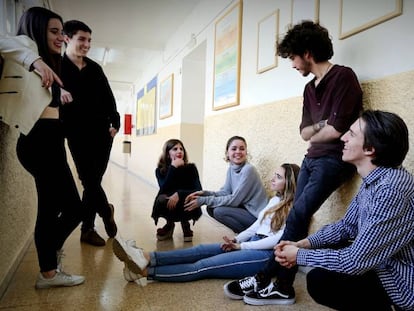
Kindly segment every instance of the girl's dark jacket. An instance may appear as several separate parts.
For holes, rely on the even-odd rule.
[[[170,221],[176,222],[177,221],[183,221],[192,219],[194,222],[199,219],[202,214],[201,208],[199,207],[189,212],[184,210],[184,201],[187,196],[193,192],[198,191],[202,189],[197,168],[192,162],[177,168],[171,165],[168,168],[166,173],[162,174],[159,167],[155,171],[156,177],[160,188],[158,193],[154,202],[152,214],[151,216],[157,225],[159,217],[163,217]],[[170,211],[167,207],[167,201],[166,197],[175,193],[178,192],[179,200],[175,209]]]

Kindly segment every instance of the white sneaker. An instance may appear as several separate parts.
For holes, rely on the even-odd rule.
[[[125,280],[129,282],[133,282],[143,277],[141,276],[143,275],[137,274],[128,269],[128,267],[126,263],[124,263],[123,273]]]
[[[124,263],[123,274],[126,281],[130,282],[134,282],[137,280],[138,280],[144,276],[137,274],[128,269],[128,267],[126,263]],[[130,246],[136,248],[136,241],[134,240],[126,240],[125,243]]]
[[[139,248],[136,246],[136,241],[131,239],[129,240],[125,240],[125,243],[131,247],[135,248]]]
[[[57,271],[53,278],[45,278],[40,272],[35,285],[36,289],[44,289],[53,287],[70,286],[74,286],[82,284],[85,280],[85,276],[75,275],[71,275],[66,273],[62,271]]]
[[[142,271],[145,270],[149,263],[149,261],[145,258],[143,250],[139,248],[134,247],[135,241],[124,241],[121,237],[117,236],[113,241],[113,250],[116,256],[127,265],[128,269],[132,271],[133,273],[143,275]]]
[[[139,274],[134,273],[128,269],[126,263],[123,269],[124,278],[129,282],[133,282],[141,286],[142,287],[146,286],[148,283],[152,282],[152,280],[148,280],[147,277],[145,277]]]

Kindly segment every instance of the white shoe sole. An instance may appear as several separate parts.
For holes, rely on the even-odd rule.
[[[130,282],[134,282],[139,279],[142,278],[142,275],[134,273],[130,270],[129,269],[125,263],[125,266],[123,270],[123,274],[126,281]]]
[[[70,287],[80,285],[84,283],[85,279],[85,277],[81,276],[77,276],[73,275],[73,276],[67,278],[63,280],[60,279],[56,280],[54,278],[50,279],[47,279],[37,280],[35,286],[36,289],[45,289],[57,287]]]
[[[282,298],[274,298],[276,299],[264,298],[260,299],[254,298],[247,296],[243,296],[243,300],[246,304],[258,306],[265,305],[290,305],[295,303],[295,298],[288,299]]]
[[[185,237],[183,238],[184,242],[192,242],[193,241],[193,237]]]
[[[120,260],[126,264],[129,270],[136,274],[143,275],[143,271],[142,270],[146,268],[147,263],[145,264],[143,259],[141,265],[140,265],[136,262],[140,260],[134,260],[132,255],[128,253],[127,249],[128,245],[124,242],[123,241],[118,239],[119,238],[115,238],[113,241],[113,249],[114,253],[118,258]]]
[[[236,295],[232,293],[228,290],[228,285],[234,281],[230,281],[226,283],[223,287],[224,292],[225,296],[233,300],[243,300],[243,296]]]

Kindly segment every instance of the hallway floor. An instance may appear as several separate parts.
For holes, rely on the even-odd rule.
[[[122,311],[133,310],[158,311],[167,310],[193,311],[198,310],[253,310],[260,311],[297,310],[310,311],[329,310],[314,303],[306,291],[304,273],[298,273],[295,284],[297,303],[290,306],[269,306],[257,307],[245,305],[242,301],[232,301],[224,296],[222,287],[228,280],[204,280],[186,283],[172,283],[152,282],[143,287],[135,283],[129,283],[124,280],[122,272],[123,264],[112,253],[112,239],[108,239],[105,247],[96,247],[80,243],[80,230],[78,227],[65,243],[64,272],[85,275],[87,281],[82,285],[73,287],[36,290],[34,286],[38,272],[37,255],[32,242],[10,285],[0,302],[0,310],[30,311],[69,310],[81,311],[86,310]],[[115,205],[115,217],[120,235],[126,239],[135,239],[138,246],[148,250],[165,250],[192,246],[200,243],[219,242],[224,235],[233,236],[233,232],[205,214],[200,219],[195,225],[193,243],[184,242],[180,226],[176,227],[173,240],[158,242],[155,237],[156,226],[150,216],[152,205],[157,189],[116,165],[110,163],[103,184],[109,199]],[[107,238],[101,218],[96,219],[96,229],[101,236]],[[163,225],[162,220],[159,225]]]

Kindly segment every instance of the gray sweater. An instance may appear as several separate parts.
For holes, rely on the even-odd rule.
[[[231,164],[228,169],[225,183],[219,191],[203,191],[203,196],[199,197],[198,200],[199,205],[206,205],[213,208],[226,206],[231,207],[238,207],[241,205],[245,207],[251,214],[257,217],[259,213],[267,204],[268,199],[266,191],[258,173],[254,166],[247,162],[242,165],[237,165]]]

